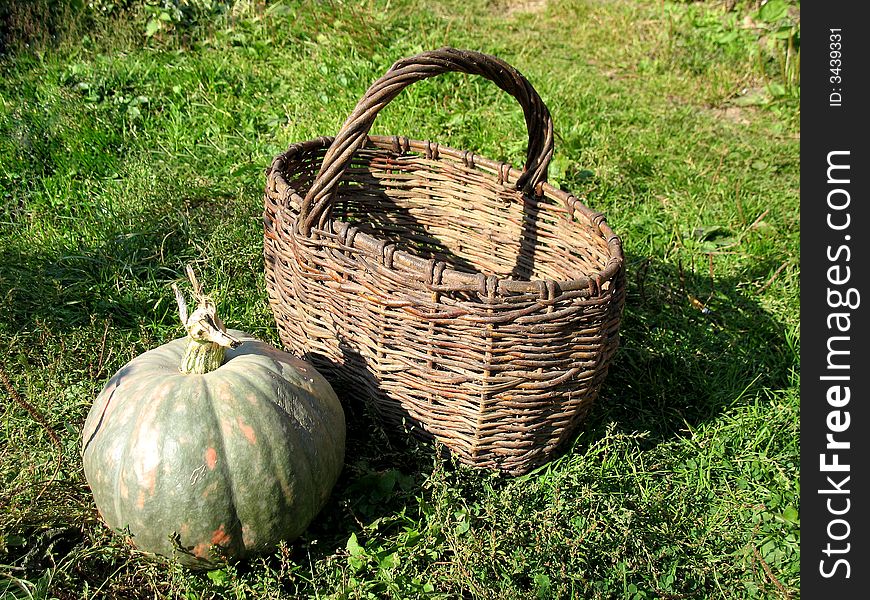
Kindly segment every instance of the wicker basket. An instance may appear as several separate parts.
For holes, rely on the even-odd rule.
[[[587,208],[578,199],[545,183],[553,148],[553,128],[548,109],[526,79],[504,61],[481,53],[444,48],[401,60],[370,87],[334,139],[326,137],[294,144],[275,159],[267,173],[265,200],[265,265],[270,303],[285,347],[311,361],[336,385],[371,402],[387,422],[427,438],[436,437],[466,463],[519,475],[546,461],[575,432],[595,398],[616,348],[624,297],[624,261],[620,243],[601,215]],[[484,76],[515,97],[523,109],[529,137],[527,160],[523,171],[470,153],[403,137],[367,136],[376,114],[410,83],[450,71]]]

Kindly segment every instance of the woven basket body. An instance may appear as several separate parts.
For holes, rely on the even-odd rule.
[[[498,58],[444,48],[399,62],[369,90],[337,136],[295,144],[273,161],[267,176],[264,217],[266,278],[271,307],[285,348],[313,362],[334,384],[371,402],[387,423],[442,442],[465,463],[521,474],[547,460],[562,443],[572,437],[594,400],[618,344],[618,331],[624,300],[624,264],[620,241],[600,214],[585,207],[578,199],[545,183],[547,166],[552,155],[552,124],[546,107],[525,79]],[[402,137],[367,136],[374,115],[408,83],[446,71],[461,71],[485,76],[516,97],[524,110],[529,131],[529,154],[523,170],[462,151]]]

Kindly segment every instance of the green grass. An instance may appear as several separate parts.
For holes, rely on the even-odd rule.
[[[0,598],[342,597],[621,598],[793,597],[799,595],[799,81],[784,65],[796,52],[749,29],[728,36],[733,24],[754,13],[749,2],[726,14],[721,3],[551,1],[547,2],[374,0],[366,2],[242,2],[195,22],[177,21],[146,38],[150,12],[110,13],[12,47],[0,62],[0,361],[9,380],[0,397]],[[191,262],[218,298],[226,323],[277,343],[262,276],[262,171],[289,143],[335,132],[365,88],[397,59],[444,44],[496,53],[526,74],[551,108],[558,133],[551,178],[605,213],[625,244],[629,283],[621,346],[592,416],[566,451],[541,470],[518,479],[457,466],[425,445],[385,433],[365,409],[349,405],[348,462],[328,505],[302,539],[262,559],[204,574],[149,560],[101,525],[82,473],[79,432],[92,401],[108,377],[135,355],[182,334],[169,286]],[[525,140],[521,112],[498,89],[474,78],[450,76],[416,84],[380,114],[374,132],[407,134],[522,164]]]

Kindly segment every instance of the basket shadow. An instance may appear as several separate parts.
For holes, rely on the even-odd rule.
[[[620,331],[621,343],[588,425],[591,434],[583,446],[602,435],[607,424],[615,424],[617,431],[646,433],[643,444],[653,446],[713,419],[730,408],[766,389],[772,390],[788,388],[791,371],[799,366],[798,352],[784,325],[758,303],[746,282],[763,280],[775,265],[759,263],[738,277],[710,279],[710,274],[687,272],[674,265],[650,262],[646,259],[628,256],[627,262],[641,266],[628,274],[627,299]]]

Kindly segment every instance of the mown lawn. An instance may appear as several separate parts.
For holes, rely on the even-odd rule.
[[[229,11],[145,12],[135,2],[130,13],[46,0],[41,6],[72,5],[80,18],[52,20],[53,35],[33,36],[29,47],[9,43],[0,61],[0,355],[0,598],[247,598],[308,597],[341,598],[758,598],[799,596],[799,84],[796,73],[799,9],[774,0],[759,13],[754,2],[515,1],[211,2]],[[443,460],[431,447],[385,432],[367,410],[348,404],[348,461],[331,500],[303,538],[267,557],[203,574],[147,559],[100,523],[82,472],[80,431],[90,405],[108,377],[132,357],[182,334],[170,286],[191,263],[217,297],[226,323],[278,343],[264,285],[261,224],[264,169],[290,143],[334,133],[365,89],[397,59],[444,45],[482,50],[511,62],[533,82],[552,111],[558,135],[551,179],[606,213],[627,254],[628,292],[620,348],[595,409],[572,445],[548,466],[520,479],[474,470]],[[526,140],[521,112],[501,91],[481,79],[449,76],[416,84],[380,114],[373,133],[409,135],[521,164]],[[29,31],[19,2],[14,31]]]

